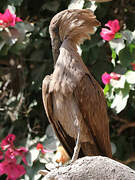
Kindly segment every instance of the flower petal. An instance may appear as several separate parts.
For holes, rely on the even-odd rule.
[[[15,22],[22,22],[23,20],[21,18],[17,17],[16,16]]]
[[[120,29],[119,21],[116,19],[113,21],[112,22],[112,31],[116,32],[115,33],[119,31]]]
[[[111,75],[105,72],[102,76],[102,81],[105,85],[110,83],[111,76],[109,76]]]
[[[12,146],[13,144],[14,139],[15,141],[16,136],[13,134],[8,134],[10,135],[6,136],[6,138],[2,140],[1,144],[1,148],[4,150]]]
[[[114,72],[112,72],[111,74],[110,72],[111,79],[119,80],[121,76],[121,75]]]
[[[115,34],[111,31],[105,28],[102,28],[102,31],[100,33],[101,36],[104,40],[109,41],[113,39],[114,39]]]

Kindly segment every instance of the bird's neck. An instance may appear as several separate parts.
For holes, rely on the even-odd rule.
[[[66,50],[73,51],[77,53],[77,45],[72,41],[67,39],[65,40],[64,40],[61,46],[61,48],[65,48]]]

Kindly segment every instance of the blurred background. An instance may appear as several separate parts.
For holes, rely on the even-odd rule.
[[[53,71],[53,62],[50,38],[48,30],[49,24],[53,16],[64,9],[70,8],[89,8],[93,10],[102,25],[98,28],[96,32],[92,37],[91,41],[85,41],[83,45],[81,45],[82,53],[82,58],[92,74],[104,89],[104,86],[101,77],[104,72],[110,73],[113,72],[119,73],[124,76],[129,71],[133,73],[129,81],[127,80],[128,87],[125,92],[125,87],[116,87],[111,84],[108,88],[106,95],[108,107],[108,113],[110,120],[110,133],[113,153],[113,157],[117,160],[126,164],[135,169],[135,93],[134,70],[130,65],[131,62],[135,62],[135,4],[134,0],[120,0],[101,3],[97,3],[86,0],[40,0],[36,1],[30,0],[0,0],[0,12],[4,13],[5,9],[8,8],[24,21],[16,24],[14,27],[9,27],[10,34],[0,28],[0,141],[10,133],[15,134],[16,136],[16,146],[26,146],[31,154],[31,159],[28,167],[27,167],[27,175],[23,179],[40,179],[41,177],[37,175],[38,169],[43,169],[44,165],[48,163],[50,158],[39,157],[39,154],[33,155],[37,143],[41,142],[45,148],[53,150],[53,152],[57,151],[58,141],[49,126],[49,123],[45,113],[42,101],[42,97],[41,88],[43,79],[47,74],[51,74]],[[112,45],[102,39],[100,35],[101,30],[108,21],[118,19],[120,23],[120,31],[125,33],[126,38],[122,42],[118,42],[112,48]],[[121,88],[124,94],[121,99],[115,99],[118,92]],[[116,102],[116,106],[111,106],[114,98]],[[109,90],[113,90],[113,98],[111,95]],[[125,96],[129,97],[124,102],[123,100]],[[116,52],[118,47],[120,47],[119,53]],[[124,48],[121,47],[124,43]],[[123,61],[128,63],[123,64]],[[47,126],[49,130],[46,131]]]

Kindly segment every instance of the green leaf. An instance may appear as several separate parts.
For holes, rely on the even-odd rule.
[[[117,55],[114,49],[112,49],[112,59],[116,59],[116,55]]]
[[[4,40],[0,41],[0,50],[3,48],[6,42],[7,41]]]
[[[115,36],[116,39],[122,38],[122,34],[120,33],[116,33]]]
[[[135,71],[128,71],[125,75],[126,79],[129,84],[135,84]]]
[[[106,84],[104,88],[104,92],[105,96],[106,94],[109,90],[110,89],[110,85],[108,84]]]
[[[126,47],[120,51],[119,54],[119,58],[121,63],[124,67],[128,67],[133,60],[131,55],[129,47]]]
[[[7,56],[10,48],[10,45],[9,47],[6,43],[2,48],[0,52],[0,55],[3,56]]]
[[[135,44],[131,44],[133,43],[129,44],[130,52],[133,53],[134,53],[135,48]]]
[[[13,54],[20,55],[22,50],[25,49],[26,45],[27,44],[25,44],[18,42],[12,46],[9,51],[13,53]]]

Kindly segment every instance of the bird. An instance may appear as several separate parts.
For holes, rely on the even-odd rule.
[[[46,75],[42,83],[42,97],[45,110],[48,119],[58,138],[68,154],[72,158],[71,162],[73,162],[77,159],[86,156],[98,156],[96,155],[106,156],[112,158],[111,146],[109,132],[109,119],[107,113],[107,107],[104,95],[103,90],[99,84],[94,78],[84,63],[78,51],[78,46],[84,42],[84,40],[89,39],[90,41],[91,35],[95,33],[95,28],[100,26],[100,22],[96,18],[96,17],[92,11],[88,9],[75,9],[69,10],[67,9],[60,12],[53,17],[50,23],[49,29],[50,37],[51,37],[52,51],[54,62],[54,69],[52,75]]]

